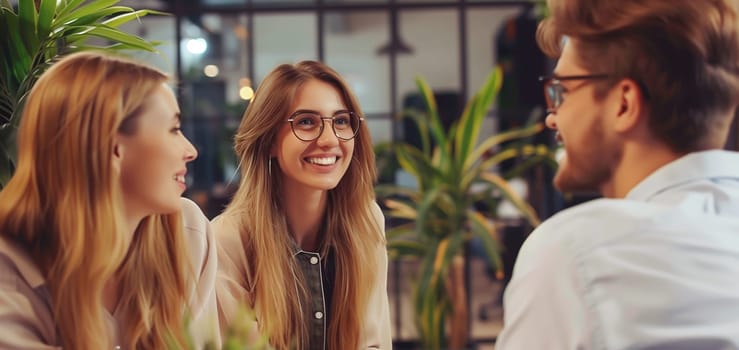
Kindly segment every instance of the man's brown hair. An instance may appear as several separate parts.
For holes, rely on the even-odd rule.
[[[576,48],[578,63],[592,73],[612,75],[611,84],[623,78],[629,78],[638,83],[645,98],[649,115],[648,123],[653,134],[675,151],[681,153],[723,146],[739,97],[739,35],[735,0],[548,0],[551,15],[540,24],[537,37],[540,47],[550,56],[559,57],[564,37]],[[601,86],[599,93],[604,93],[606,86]]]

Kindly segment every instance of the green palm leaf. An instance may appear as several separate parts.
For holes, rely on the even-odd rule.
[[[459,119],[445,132],[441,124],[432,91],[426,82],[420,78],[416,81],[426,109],[425,113],[418,111],[405,111],[404,117],[411,119],[419,130],[422,142],[420,147],[404,144],[398,144],[385,148],[394,150],[399,166],[415,178],[418,185],[417,189],[404,189],[394,186],[376,186],[378,198],[386,198],[386,215],[404,220],[402,227],[387,236],[393,259],[405,256],[420,257],[419,277],[414,286],[414,305],[416,322],[425,349],[442,349],[446,347],[445,339],[446,323],[453,304],[446,285],[451,262],[462,255],[465,243],[473,238],[478,238],[489,258],[491,266],[500,267],[500,245],[497,241],[496,229],[487,216],[473,208],[479,200],[493,206],[489,213],[494,217],[497,213],[496,207],[501,200],[509,200],[533,226],[538,225],[539,219],[531,205],[513,191],[504,177],[492,171],[500,162],[510,159],[522,159],[514,170],[521,171],[550,160],[553,152],[544,145],[531,145],[523,141],[543,130],[543,124],[536,121],[540,114],[532,115],[533,125],[484,138],[479,144],[482,124],[500,89],[502,75],[499,67],[490,74],[481,88],[469,101]],[[498,150],[501,143],[520,140],[520,144]]]
[[[39,38],[46,38],[50,32],[52,24],[53,17],[56,10],[57,2],[56,0],[41,0],[39,10],[36,33]]]
[[[135,19],[135,20],[139,20],[143,17],[147,15],[153,15],[168,16],[169,14],[164,12],[149,10],[143,9],[145,10],[137,10],[132,12],[120,14],[112,18],[106,20],[102,22],[104,24],[108,26],[116,28]]]
[[[87,16],[95,14],[106,10],[119,2],[121,0],[104,0],[90,1],[85,5],[78,8],[73,4],[80,5],[83,1],[75,1],[77,0],[68,2],[69,6],[64,7],[62,11],[52,22],[53,26],[64,25],[72,25],[83,19]]]
[[[0,37],[5,39],[0,41],[0,127],[3,131],[3,141],[15,140],[15,131],[19,121],[25,99],[36,80],[59,55],[75,51],[97,49],[110,51],[137,50],[156,52],[156,42],[150,42],[117,29],[122,24],[149,14],[164,14],[158,11],[144,10],[136,10],[123,6],[115,6],[120,0],[23,0],[19,1],[17,14],[8,0],[0,0]],[[16,153],[14,141],[0,143],[0,189],[4,184],[14,169]],[[86,42],[92,37],[103,38],[110,43],[103,46],[90,45]]]
[[[537,227],[540,223],[538,216],[532,206],[519,196],[502,177],[497,174],[489,172],[485,172],[480,175],[482,179],[492,184],[501,190],[502,195],[507,199],[522,213],[529,223]]]
[[[36,51],[39,45],[39,41],[36,35],[37,13],[35,5],[35,1],[19,1],[18,6],[19,33],[23,40],[27,52],[31,53]]]

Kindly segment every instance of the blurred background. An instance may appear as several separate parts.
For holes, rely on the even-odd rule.
[[[545,59],[536,46],[534,36],[537,21],[533,3],[529,1],[436,0],[430,1],[408,0],[125,0],[119,3],[136,9],[145,8],[169,12],[172,16],[147,16],[124,25],[122,29],[145,39],[163,42],[158,48],[162,54],[134,52],[130,54],[153,64],[177,79],[185,123],[185,131],[201,153],[189,173],[190,195],[197,197],[210,217],[220,211],[223,203],[216,203],[238,176],[232,148],[232,136],[255,89],[266,74],[277,65],[307,59],[320,60],[338,71],[347,81],[359,100],[374,143],[401,140],[414,142],[413,130],[405,130],[404,122],[395,117],[403,109],[420,103],[415,82],[416,77],[423,77],[434,91],[443,120],[459,117],[465,101],[479,88],[496,63],[507,65],[504,87],[498,108],[493,108],[484,122],[483,133],[489,134],[525,123],[534,107],[543,105],[542,89],[536,78],[548,70]]]
[[[124,25],[122,29],[147,40],[160,41],[160,54],[132,52],[135,57],[153,64],[176,78],[182,111],[184,131],[199,151],[199,158],[190,164],[187,196],[195,200],[210,218],[220,213],[238,184],[237,161],[233,153],[232,138],[244,111],[263,77],[278,64],[310,59],[324,62],[339,72],[347,81],[359,100],[374,143],[402,142],[419,145],[419,135],[409,122],[399,117],[408,107],[423,108],[415,81],[418,76],[425,79],[436,97],[442,122],[447,127],[459,117],[466,102],[480,87],[496,64],[503,67],[504,83],[498,99],[486,115],[481,130],[482,138],[524,125],[532,118],[542,119],[544,102],[538,76],[547,74],[554,63],[545,58],[535,44],[535,32],[540,14],[532,1],[433,0],[123,0],[121,5],[165,11],[171,16],[147,16]],[[502,289],[512,267],[516,251],[531,228],[512,208],[502,205],[498,239],[501,243],[503,266],[491,266],[475,242],[468,246],[464,282],[467,286],[469,310],[466,349],[491,349],[502,324]],[[420,349],[424,347],[414,320],[413,295],[414,282],[419,269],[418,259],[392,258],[388,277],[395,349]],[[538,166],[511,183],[529,201],[542,219],[568,204],[550,186],[553,169]],[[379,154],[380,182],[413,187],[413,178]],[[550,132],[538,134],[536,142],[553,145]]]
[[[220,212],[238,183],[237,163],[232,148],[232,137],[255,89],[266,74],[277,65],[307,59],[323,61],[339,72],[347,81],[359,100],[374,143],[394,141],[419,143],[416,131],[397,116],[407,107],[422,107],[415,79],[422,76],[434,91],[442,119],[447,126],[461,114],[465,102],[476,92],[495,65],[503,65],[505,78],[500,97],[483,122],[481,136],[491,135],[525,124],[535,109],[544,105],[542,90],[537,78],[550,70],[552,64],[542,55],[535,43],[538,10],[532,1],[431,0],[125,0],[125,5],[169,12],[172,16],[146,16],[121,28],[145,39],[163,42],[158,48],[162,54],[133,53],[177,78],[186,134],[199,150],[199,157],[190,165],[188,197],[194,199],[211,218]],[[501,294],[506,274],[489,266],[472,245],[466,278],[469,285],[469,348],[493,348],[494,340],[502,325]],[[419,268],[415,259],[394,259],[390,265],[389,285],[395,349],[422,348],[415,325],[412,297],[413,279]],[[543,219],[566,204],[550,187],[551,170],[542,167],[517,183],[518,190],[528,198]],[[514,216],[505,227],[505,270],[510,270],[516,251],[531,227],[517,224],[515,209],[504,215]],[[381,181],[413,186],[411,177],[393,166],[381,170]],[[539,136],[549,143],[547,132]]]
[[[390,261],[388,280],[394,349],[462,348],[467,349],[492,349],[502,325],[502,296],[520,246],[530,232],[542,220],[567,207],[597,197],[593,195],[563,195],[554,190],[550,182],[556,169],[554,134],[541,128],[545,102],[539,76],[548,75],[555,62],[542,55],[535,42],[536,27],[545,12],[541,1],[526,0],[121,0],[118,5],[165,12],[170,15],[148,15],[120,26],[123,31],[159,44],[157,54],[135,49],[127,54],[159,68],[173,76],[182,111],[183,131],[198,149],[199,157],[189,165],[187,197],[194,199],[210,219],[220,214],[238,185],[238,166],[232,145],[233,135],[248,104],[264,76],[277,65],[310,59],[324,62],[340,73],[358,98],[373,141],[379,173],[378,200],[386,213]],[[495,67],[500,67],[503,84],[493,104],[480,114],[479,139],[461,141],[479,144],[485,140],[510,131],[539,125],[538,130],[490,148],[472,162],[486,165],[479,171],[495,173],[501,181],[482,181],[478,172],[472,185],[449,195],[461,197],[460,225],[449,228],[394,215],[387,200],[399,200],[416,210],[419,203],[397,188],[405,188],[422,195],[432,192],[411,169],[401,167],[396,158],[398,144],[421,148],[424,136],[410,118],[401,118],[410,110],[425,110],[425,104],[415,80],[422,77],[436,100],[441,128],[447,130],[460,121],[466,103],[474,97]],[[425,273],[437,255],[444,255],[441,283],[442,296],[432,300],[442,303],[447,320],[430,331],[421,332],[419,314],[435,305],[420,306],[416,301],[429,277]],[[442,254],[449,241],[463,242],[455,254]],[[726,148],[738,150],[735,126]],[[440,346],[430,346],[436,333],[448,334]],[[501,158],[510,149],[512,157]],[[17,9],[18,0],[8,2]],[[0,124],[11,121],[6,115]]]

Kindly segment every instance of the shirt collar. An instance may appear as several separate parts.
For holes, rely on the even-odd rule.
[[[721,150],[710,150],[690,153],[663,166],[651,174],[630,190],[625,198],[643,201],[647,201],[658,194],[676,186],[690,182],[708,178],[739,178],[739,153]]]
[[[292,236],[293,235],[288,235],[289,245],[290,252],[291,252],[293,257],[297,256],[302,250],[297,244]]]
[[[0,237],[0,255],[4,255],[8,257],[10,261],[14,264],[22,278],[27,282],[30,287],[35,289],[45,284],[45,279],[35,262],[31,258],[25,249],[7,237]]]

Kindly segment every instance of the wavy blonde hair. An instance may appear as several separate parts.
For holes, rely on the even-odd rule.
[[[102,294],[105,284],[116,275],[120,278],[121,294],[119,309],[125,317],[122,334],[134,349],[162,349],[172,342],[183,345],[183,315],[186,302],[187,269],[180,214],[150,215],[139,224],[129,248],[125,242],[129,232],[124,232],[119,176],[113,165],[115,139],[124,124],[135,129],[135,121],[145,101],[168,78],[162,72],[133,62],[97,53],[79,53],[64,57],[39,78],[28,97],[19,130],[17,171],[0,195],[0,233],[25,247],[44,275],[52,300],[53,313],[61,344],[65,349],[110,349],[113,345],[107,334]]]
[[[253,291],[250,296],[262,332],[269,335],[270,343],[278,349],[304,347],[307,339],[305,321],[307,310],[301,310],[299,299],[305,297],[306,283],[292,255],[285,211],[281,204],[280,171],[276,164],[270,169],[270,149],[276,141],[277,132],[288,117],[292,103],[299,89],[311,80],[319,80],[329,84],[337,89],[348,109],[361,115],[359,105],[341,77],[329,67],[315,61],[304,61],[294,65],[279,65],[262,82],[243,117],[235,138],[235,149],[240,159],[241,175],[240,187],[223,215],[237,218],[247,259],[249,279],[246,288]],[[371,140],[367,128],[362,126],[355,140],[355,147],[350,166],[336,188],[329,191],[324,220],[325,228],[323,253],[332,247],[335,258],[336,273],[328,329],[328,344],[330,349],[356,349],[359,344],[361,326],[365,316],[370,293],[377,273],[386,273],[375,269],[377,245],[384,244],[383,234],[371,211],[376,173]],[[297,274],[299,289],[294,287],[293,271]]]

